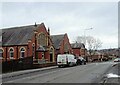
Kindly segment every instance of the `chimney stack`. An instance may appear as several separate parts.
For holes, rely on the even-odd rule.
[[[37,27],[36,21],[34,26]]]
[[[48,26],[48,33],[50,36],[50,30]]]

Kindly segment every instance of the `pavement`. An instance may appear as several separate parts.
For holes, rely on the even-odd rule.
[[[120,85],[120,63],[115,63],[109,71],[107,72],[102,81],[104,84],[105,85],[107,85],[107,83],[112,83],[113,84],[114,83],[116,85]]]
[[[59,67],[57,66],[50,66],[52,67],[47,67],[35,69],[32,69],[19,71],[8,73],[7,73],[0,75],[0,78],[3,78],[1,79],[6,78],[13,77],[26,74],[32,73],[45,70],[53,69]]]

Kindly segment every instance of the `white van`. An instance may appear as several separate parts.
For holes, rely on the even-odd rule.
[[[76,65],[77,60],[76,60],[74,55],[70,54],[59,54],[57,57],[57,63],[58,67],[65,66],[72,66]]]

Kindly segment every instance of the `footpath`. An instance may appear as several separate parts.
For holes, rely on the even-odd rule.
[[[52,67],[47,67],[35,69],[32,69],[19,71],[9,73],[5,73],[0,75],[0,80],[6,78],[8,78],[22,75],[36,72],[46,70],[57,68],[59,66],[50,66]]]

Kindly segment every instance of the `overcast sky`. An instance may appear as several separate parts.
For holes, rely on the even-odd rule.
[[[86,36],[94,36],[95,38],[99,38],[102,42],[102,48],[111,48],[118,47],[118,3],[116,2],[3,2],[1,6],[1,12],[0,17],[2,18],[0,22],[1,22],[0,27],[1,28],[11,27],[29,25],[34,24],[34,22],[37,22],[39,24],[43,22],[44,22],[45,26],[50,28],[51,34],[60,34],[67,33],[70,40],[70,42],[74,42],[75,38],[78,36],[83,36],[84,34],[84,30]],[[91,30],[86,30],[86,32],[85,29],[89,29],[90,28],[94,28]]]

